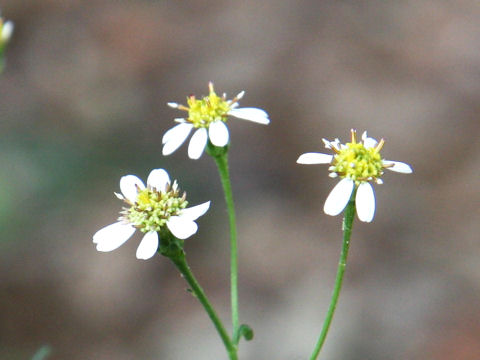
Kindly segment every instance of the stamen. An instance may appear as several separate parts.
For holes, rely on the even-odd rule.
[[[341,149],[337,148],[337,144],[335,144],[332,142],[330,142],[330,146],[331,150],[332,150],[337,154],[341,153],[340,152],[340,150]]]
[[[383,138],[382,138],[375,148],[375,151],[378,153],[382,148],[385,142]]]
[[[211,93],[215,92],[214,91],[214,86],[213,82],[210,81],[208,85],[209,91]]]
[[[352,129],[351,130],[351,141],[354,145],[356,142],[356,130]]]

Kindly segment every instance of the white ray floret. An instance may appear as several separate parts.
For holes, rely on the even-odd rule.
[[[261,124],[268,125],[270,122],[268,115],[264,110],[257,108],[253,108],[239,108],[230,110],[228,113],[230,115],[240,119],[247,120]]]
[[[212,123],[211,123],[208,131],[210,140],[214,146],[222,147],[228,144],[229,140],[229,134],[228,129],[224,122],[220,120]]]
[[[170,178],[167,172],[163,169],[156,169],[151,171],[147,179],[147,186],[148,186],[155,189],[159,191],[165,191],[168,184],[170,184]]]
[[[103,228],[95,233],[93,237],[93,241],[97,246],[97,251],[108,252],[114,250],[121,246],[124,243],[132,236],[136,229],[132,225],[121,222],[117,222]]]
[[[187,217],[173,216],[167,223],[167,228],[171,231],[173,235],[182,240],[187,238],[196,233],[198,226],[194,221]]]
[[[396,172],[402,173],[409,174],[413,172],[413,169],[407,164],[402,162],[386,160],[383,160],[383,164],[385,165],[386,169]]]
[[[189,158],[194,159],[196,159],[200,158],[207,144],[208,140],[208,133],[206,128],[198,128],[194,133],[190,141],[188,148],[188,154]]]
[[[375,199],[374,192],[373,188],[370,183],[364,182],[358,186],[355,199],[357,206],[356,205],[357,214],[360,220],[364,222],[371,222],[373,219],[375,211]]]
[[[321,153],[311,152],[312,153],[307,153],[303,154],[297,159],[297,163],[302,164],[330,164],[334,156]]]
[[[185,141],[193,128],[193,125],[188,123],[181,123],[172,128],[165,133],[162,139],[162,143],[164,144],[162,151],[163,155],[170,155],[180,147]]]
[[[120,180],[120,188],[122,193],[124,197],[132,203],[136,201],[138,190],[143,190],[145,187],[141,179],[134,175],[123,176]]]
[[[159,244],[159,240],[158,233],[153,231],[150,231],[143,236],[142,240],[139,245],[136,252],[136,258],[146,260],[154,256],[158,248]]]
[[[355,183],[350,179],[344,178],[334,187],[328,196],[324,205],[324,212],[329,215],[335,216],[341,213],[349,202]]]

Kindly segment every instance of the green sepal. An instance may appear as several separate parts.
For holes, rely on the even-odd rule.
[[[214,145],[208,140],[207,146],[206,149],[207,154],[215,158],[223,157],[224,156],[228,153],[229,145],[230,144],[228,144],[223,147],[218,147]]]
[[[171,259],[177,259],[184,256],[185,254],[183,249],[184,245],[184,240],[179,239],[175,237],[168,231],[158,231],[159,241],[159,247],[157,251],[162,255],[167,257]]]

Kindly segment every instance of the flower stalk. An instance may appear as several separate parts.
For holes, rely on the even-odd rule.
[[[193,293],[202,305],[210,318],[224,344],[230,360],[237,360],[237,348],[231,339],[214,309],[207,297],[204,291],[196,279],[188,266],[184,252],[180,251],[174,256],[170,256],[170,258],[185,279],[189,285]]]
[[[327,314],[325,318],[321,332],[311,356],[309,360],[316,360],[322,348],[327,336],[334,314],[337,304],[343,281],[344,274],[346,266],[349,248],[353,222],[355,214],[355,191],[354,191],[345,209],[342,227],[343,233],[343,243],[336,275],[335,284]]]
[[[219,173],[223,189],[229,217],[230,235],[230,272],[231,294],[231,307],[232,319],[233,335],[232,337],[235,344],[238,344],[240,338],[239,327],[240,329],[239,318],[238,293],[238,252],[237,235],[236,218],[228,164],[228,148],[219,148],[209,143],[206,151],[213,157],[216,163]]]

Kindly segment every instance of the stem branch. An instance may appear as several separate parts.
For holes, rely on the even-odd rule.
[[[230,360],[237,360],[237,349],[230,338],[217,314],[216,313],[205,294],[202,288],[197,281],[186,262],[185,255],[171,258],[171,259],[183,276],[191,288],[194,294],[203,306],[214,325],[224,344],[229,356]]]

